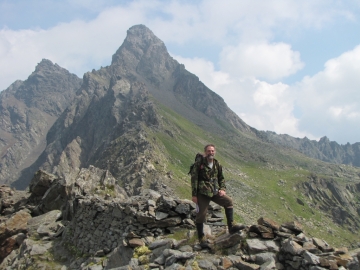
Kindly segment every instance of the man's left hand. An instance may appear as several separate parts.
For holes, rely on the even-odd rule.
[[[223,190],[219,190],[218,194],[219,192],[219,196],[223,196],[227,193]]]

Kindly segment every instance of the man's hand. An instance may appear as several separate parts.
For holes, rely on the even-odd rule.
[[[223,190],[219,190],[218,194],[220,195],[218,196],[223,196],[227,193]]]
[[[192,201],[197,204],[198,203],[197,196],[192,196]]]

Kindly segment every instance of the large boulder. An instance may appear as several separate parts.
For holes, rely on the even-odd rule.
[[[0,224],[0,262],[2,262],[4,258],[10,254],[13,250],[18,248],[21,243],[20,239],[20,235],[24,236],[27,231],[27,222],[31,219],[31,215],[25,210],[21,210],[14,214],[8,219]]]

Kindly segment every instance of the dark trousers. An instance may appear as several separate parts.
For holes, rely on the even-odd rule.
[[[232,199],[228,196],[226,195],[220,196],[219,194],[212,196],[214,197],[210,197],[200,194],[198,194],[197,199],[198,199],[198,203],[199,211],[197,214],[196,219],[196,223],[204,223],[206,220],[206,216],[210,202],[211,201],[212,201],[221,206],[225,208],[232,207],[233,205]]]

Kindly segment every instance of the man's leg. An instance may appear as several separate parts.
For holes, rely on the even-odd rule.
[[[225,212],[227,220],[229,234],[233,234],[245,228],[245,226],[240,224],[235,224],[233,218],[233,207],[227,207],[229,208],[225,208]]]
[[[224,196],[214,195],[216,196],[212,197],[212,201],[213,201],[221,206],[223,206],[225,210],[226,219],[227,219],[228,230],[230,234],[232,234],[237,232],[240,230],[244,229],[245,227],[244,225],[240,225],[234,224],[233,213],[233,204],[232,200],[229,196],[225,195]]]
[[[198,206],[199,210],[196,217],[196,225],[198,236],[199,242],[202,247],[209,247],[209,246],[205,239],[204,231],[204,223],[206,219],[206,216],[208,208],[210,202],[210,198],[204,195],[199,194],[197,197],[198,199]]]

